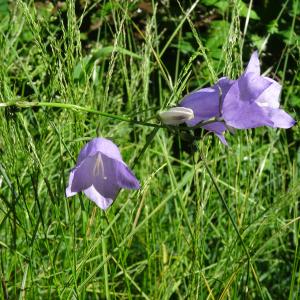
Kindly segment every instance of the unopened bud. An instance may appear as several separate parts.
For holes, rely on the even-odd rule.
[[[194,113],[192,109],[183,107],[173,107],[166,111],[160,112],[159,111],[159,116],[162,122],[163,123],[167,125],[171,125],[175,126],[183,123],[194,118]]]

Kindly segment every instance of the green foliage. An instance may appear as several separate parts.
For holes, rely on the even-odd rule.
[[[253,49],[261,50],[262,71],[284,84],[281,104],[298,119],[300,108],[299,38],[298,1],[288,1],[277,7],[266,1],[264,6],[254,3],[249,14],[247,1],[180,1],[181,8],[176,1],[19,1],[0,1],[0,14],[5,14],[0,26],[0,195],[1,299],[299,299],[299,229],[300,135],[299,124],[287,131],[267,128],[236,132],[234,136],[226,135],[231,147],[226,148],[211,134],[201,133],[197,151],[177,134],[158,127],[146,126],[151,122],[156,125],[156,112],[171,103],[175,105],[188,91],[208,85],[218,76],[238,76]],[[97,134],[110,138],[120,147],[123,158],[133,168],[143,187],[138,191],[121,191],[113,206],[106,213],[100,210],[82,194],[69,198],[64,197],[68,176],[82,146]],[[220,198],[220,193],[226,202],[227,210]],[[238,229],[238,236],[230,217]]]
[[[91,74],[96,72],[95,70],[98,64],[102,61],[109,58],[112,54],[114,52],[129,56],[133,58],[140,59],[142,59],[142,56],[140,56],[128,50],[121,47],[107,46],[108,47],[104,47],[97,51],[92,51],[94,52],[90,55],[82,58],[80,62],[76,65],[74,69],[73,76],[74,80],[81,80],[84,76],[84,74]],[[97,81],[95,76],[94,75],[93,80],[95,82]]]
[[[202,4],[209,6],[215,6],[220,12],[224,14],[229,9],[231,4],[233,3],[235,3],[232,5],[236,5],[236,4],[233,0],[230,4],[230,1],[222,0],[221,1],[217,0],[202,0]],[[238,1],[239,11],[241,17],[247,17],[249,8],[248,7],[243,1]],[[249,13],[249,18],[254,20],[258,20],[260,19],[256,12],[252,9],[251,9]]]

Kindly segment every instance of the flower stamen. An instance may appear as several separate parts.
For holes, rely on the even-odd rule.
[[[108,179],[107,178],[105,175],[104,164],[102,158],[101,153],[98,153],[96,158],[95,165],[93,171],[93,175],[96,176],[100,175],[100,172],[104,180]]]

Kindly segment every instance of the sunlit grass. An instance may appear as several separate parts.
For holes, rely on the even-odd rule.
[[[224,75],[238,76],[242,68],[242,45],[246,43],[241,33],[239,10],[230,8],[222,18],[230,23],[227,34],[223,36],[223,50],[220,60],[215,60],[209,47],[193,23],[197,14],[196,3],[190,3],[187,10],[178,6],[180,14],[171,32],[164,33],[158,30],[160,22],[156,6],[152,5],[152,13],[140,24],[131,15],[130,1],[118,4],[113,1],[104,2],[111,5],[109,17],[103,19],[97,33],[97,39],[84,49],[80,25],[88,12],[81,12],[82,19],[76,15],[74,1],[67,1],[62,11],[56,14],[54,22],[44,11],[22,1],[18,1],[12,6],[11,23],[1,26],[0,99],[6,105],[0,105],[0,182],[0,227],[2,298],[42,299],[131,299],[135,298],[160,299],[297,299],[299,290],[298,210],[299,186],[299,125],[288,131],[262,128],[251,131],[239,131],[233,136],[226,134],[230,147],[225,147],[213,136],[205,134],[198,144],[199,151],[164,128],[152,128],[143,123],[159,124],[156,118],[157,111],[168,105],[177,103],[186,92],[212,83],[216,77]],[[120,148],[124,159],[134,170],[142,185],[139,191],[122,191],[111,208],[104,213],[83,195],[66,198],[65,193],[69,172],[83,144],[97,135],[112,139]],[[195,46],[195,52],[187,55],[180,47],[180,40],[187,30]],[[288,104],[293,85],[297,88],[299,72],[284,87],[282,104]],[[291,43],[286,45],[282,54],[282,61],[295,50],[299,45]],[[238,231],[238,235],[214,185],[214,180],[223,197]],[[288,71],[279,61],[278,66],[270,66],[283,79]]]

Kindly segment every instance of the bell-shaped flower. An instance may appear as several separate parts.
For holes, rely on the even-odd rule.
[[[254,51],[244,73],[239,79],[234,82],[225,97],[222,109],[222,116],[226,124],[237,129],[242,129],[253,128],[263,126],[268,126],[278,128],[290,128],[295,124],[295,120],[288,114],[279,108],[279,99],[282,86],[272,79],[268,77],[261,76],[259,62],[258,53]]]
[[[175,126],[186,122],[194,118],[194,113],[192,109],[184,107],[173,107],[166,111],[159,112],[159,116],[163,124]]]
[[[71,171],[69,178],[69,184],[66,190],[66,196],[68,197],[72,196],[81,191],[90,199],[103,210],[107,209],[113,202],[121,188],[132,189],[139,189],[140,185],[133,173],[123,161],[118,147],[110,140],[103,138],[94,138],[84,146],[79,155],[76,166]]]
[[[254,51],[244,73],[236,80],[230,80],[224,77],[220,79],[214,86],[195,91],[184,97],[180,104],[180,106],[192,109],[196,117],[186,122],[187,126],[194,126],[199,124],[200,122],[215,118],[215,122],[200,126],[216,134],[225,145],[227,143],[223,135],[225,130],[231,128],[242,129],[253,128],[261,126],[266,126],[282,128],[290,128],[295,124],[295,120],[288,114],[279,108],[279,99],[281,91],[281,85],[269,77],[260,76],[260,66],[257,52]]]
[[[185,123],[189,126],[195,126],[201,122],[206,121],[213,118],[220,118],[224,99],[232,85],[233,85],[234,81],[224,77],[218,80],[217,84],[211,87],[201,89],[193,92],[189,94],[183,98],[179,105],[182,107],[189,108],[193,110],[195,117]],[[227,144],[227,143],[222,133],[227,129],[224,122],[216,122],[201,126],[209,131],[214,132],[218,136],[222,143]]]

